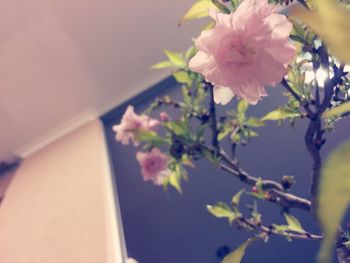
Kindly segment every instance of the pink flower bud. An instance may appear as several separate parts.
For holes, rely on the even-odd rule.
[[[170,121],[170,118],[168,114],[166,113],[168,112],[164,112],[164,111],[160,113],[160,120],[161,122],[165,122]]]

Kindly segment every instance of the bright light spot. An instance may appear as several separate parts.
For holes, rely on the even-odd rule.
[[[326,80],[328,75],[327,71],[322,68],[319,68],[316,73],[316,78],[318,83],[320,87],[323,87],[324,85],[325,80]]]
[[[319,87],[323,87],[324,85],[324,83],[327,78],[327,72],[325,69],[321,68],[319,68],[316,72],[316,77]],[[313,82],[315,78],[315,75],[312,69],[309,69],[305,71],[305,83],[309,83],[308,84]]]
[[[311,70],[306,70],[305,73],[305,83],[309,84],[314,81],[314,72]]]

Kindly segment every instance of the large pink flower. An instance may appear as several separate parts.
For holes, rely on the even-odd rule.
[[[169,157],[165,154],[161,152],[159,148],[154,148],[149,152],[145,153],[140,151],[136,153],[136,157],[141,167],[141,171],[144,181],[152,180],[154,184],[158,185],[162,184],[164,179],[170,175],[170,171],[168,165]]]
[[[120,124],[113,126],[113,130],[116,132],[116,140],[121,142],[122,144],[126,145],[130,143],[130,141],[134,143],[135,146],[137,146],[139,142],[137,140],[134,134],[135,129],[154,130],[159,126],[160,122],[145,115],[137,115],[134,111],[134,106],[129,105],[121,120]]]
[[[234,13],[228,14],[217,13],[211,9],[211,16],[216,22],[215,28],[202,32],[195,42],[195,45],[199,51],[190,61],[189,65],[192,70],[201,74],[205,77],[206,81],[211,82],[214,86],[214,98],[216,103],[227,104],[235,94],[240,98],[247,99],[249,103],[256,104],[261,97],[267,95],[264,85],[276,85],[283,77],[287,71],[287,64],[293,57],[295,53],[295,48],[290,44],[288,38],[293,25],[287,19],[285,15],[276,13],[278,6],[269,4],[267,0],[244,0]]]

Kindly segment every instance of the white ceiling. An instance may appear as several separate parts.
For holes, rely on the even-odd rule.
[[[165,71],[151,71],[148,66],[163,59],[162,49],[167,48],[181,51],[191,44],[191,39],[199,33],[200,23],[188,23],[177,29],[177,22],[194,0],[143,0],[139,1],[117,0],[0,0],[0,100],[0,160],[14,153],[22,154],[43,138],[52,136],[63,127],[93,112],[100,114],[155,83],[169,73]]]

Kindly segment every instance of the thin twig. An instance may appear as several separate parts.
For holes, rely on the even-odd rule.
[[[307,232],[302,233],[288,232],[284,231],[284,232],[277,231],[273,226],[269,227],[261,224],[262,223],[256,223],[249,219],[244,217],[241,217],[237,219],[244,224],[248,225],[251,228],[255,230],[258,229],[264,233],[268,235],[279,235],[288,238],[294,239],[311,240],[322,240],[324,236],[312,234]]]
[[[205,86],[206,84],[209,89],[210,104],[209,106],[210,122],[210,126],[212,133],[212,144],[218,154],[219,151],[219,145],[218,136],[219,132],[217,127],[216,110],[214,98],[214,87],[211,83],[207,83],[206,81]]]
[[[262,184],[263,190],[268,191],[270,196],[267,200],[278,204],[285,208],[296,208],[308,211],[312,210],[311,209],[311,202],[308,200],[283,191],[283,187],[277,182],[270,180],[262,180]],[[235,176],[239,179],[246,184],[251,186],[255,186],[259,179],[250,175],[246,172],[241,169],[236,169],[231,168],[224,164],[220,164],[220,168],[225,171]]]
[[[282,79],[281,83],[284,88],[298,101],[301,107],[303,107],[307,114],[309,118],[314,118],[314,114],[315,115],[311,110],[308,102],[303,100],[290,86],[287,81],[288,80]]]

